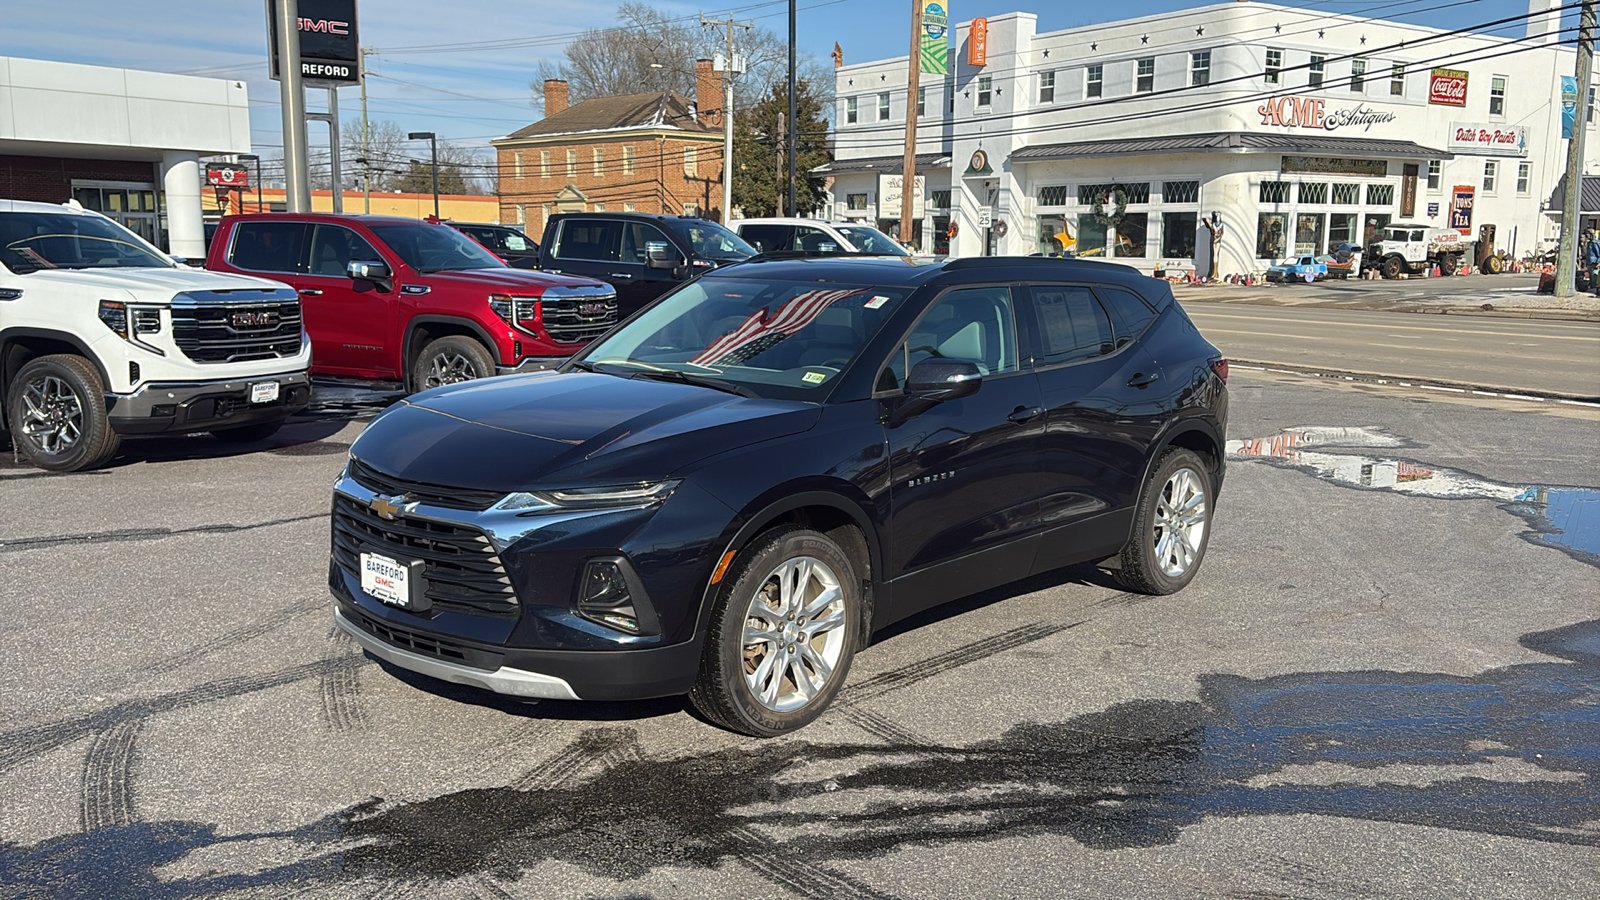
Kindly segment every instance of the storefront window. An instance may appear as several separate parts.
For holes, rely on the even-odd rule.
[[[1163,213],[1162,222],[1162,246],[1161,257],[1169,259],[1193,259],[1195,255],[1197,228],[1197,213],[1193,212]]]
[[[948,230],[950,222],[949,217],[935,217],[933,221],[934,227],[934,238],[932,252],[937,255],[949,255],[949,243]]]
[[[1086,213],[1078,216],[1077,247],[1078,255],[1085,256],[1105,255],[1107,239],[1107,229],[1105,225],[1098,222],[1094,215]]]
[[[1286,215],[1281,213],[1261,213],[1258,217],[1258,230],[1256,256],[1260,259],[1267,259],[1277,262],[1286,257]]]
[[[1327,204],[1328,188],[1328,183],[1300,183],[1298,190],[1298,199],[1301,204]]]
[[[1062,244],[1055,236],[1061,233],[1065,227],[1065,217],[1057,215],[1053,216],[1047,216],[1038,217],[1037,241],[1036,252],[1047,256],[1060,254],[1064,252]]]
[[[1358,237],[1356,230],[1357,218],[1356,214],[1336,213],[1329,217],[1328,239],[1330,248],[1335,248],[1344,243],[1355,242]]]
[[[1299,214],[1296,221],[1295,244],[1295,253],[1300,254],[1321,254],[1323,247],[1323,237],[1324,217],[1320,214]]]
[[[1379,206],[1385,206],[1392,205],[1394,201],[1394,186],[1390,184],[1368,184],[1366,193],[1368,205]]]
[[[1392,217],[1388,214],[1370,214],[1365,217],[1362,241],[1363,245],[1376,241],[1383,228],[1387,227]]]
[[[1115,257],[1145,257],[1147,253],[1148,223],[1148,214],[1128,212],[1115,226],[1117,236]]]

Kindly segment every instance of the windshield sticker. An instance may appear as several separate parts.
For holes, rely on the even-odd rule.
[[[803,375],[803,381],[813,384],[821,384],[827,377],[826,373],[812,371],[808,372]]]
[[[877,309],[881,307],[890,300],[890,297],[882,295],[876,295],[864,304],[864,308],[871,309]]]

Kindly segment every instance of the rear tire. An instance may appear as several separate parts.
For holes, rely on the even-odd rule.
[[[1439,266],[1441,276],[1452,276],[1456,274],[1458,264],[1458,260],[1456,254],[1445,254],[1440,259]]]
[[[794,731],[818,718],[838,693],[846,679],[858,641],[861,610],[861,583],[847,556],[833,540],[816,531],[789,525],[770,531],[739,552],[731,579],[725,582],[714,607],[699,677],[689,696],[693,705],[707,718],[727,729],[758,737],[771,737]]]
[[[249,443],[266,440],[276,434],[285,424],[284,419],[271,422],[267,422],[231,428],[214,430],[209,433],[217,440],[229,443]]]
[[[488,353],[479,342],[471,338],[458,335],[451,335],[434,340],[425,345],[411,365],[411,388],[416,391],[488,377],[495,373],[493,362]]]
[[[9,428],[14,446],[36,466],[50,471],[69,472],[95,468],[112,459],[120,445],[120,436],[111,428],[106,410],[104,385],[96,368],[82,357],[66,354],[38,357],[23,366],[12,383],[7,401]]]
[[[1213,506],[1213,486],[1207,468],[1197,454],[1184,448],[1172,448],[1164,453],[1142,489],[1135,511],[1134,533],[1120,555],[1116,577],[1123,587],[1132,592],[1156,595],[1170,594],[1182,589],[1192,580],[1201,564],[1208,544]]]

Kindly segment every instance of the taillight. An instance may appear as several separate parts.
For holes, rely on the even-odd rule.
[[[1212,369],[1223,382],[1227,381],[1229,370],[1229,364],[1227,358],[1218,358],[1211,361],[1210,365]]]
[[[541,304],[538,298],[514,297],[507,295],[491,295],[488,302],[497,315],[509,324],[527,331],[536,332],[541,322]]]

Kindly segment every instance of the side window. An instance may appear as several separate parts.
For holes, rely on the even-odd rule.
[[[1138,296],[1132,292],[1119,288],[1098,286],[1093,290],[1112,318],[1117,348],[1123,346],[1143,331],[1156,316],[1156,312]]]
[[[648,242],[662,242],[672,246],[666,235],[654,226],[642,223],[625,223],[621,226],[622,232],[622,245],[621,262],[643,265],[648,263]]]
[[[1039,365],[1051,365],[1093,358],[1110,352],[1114,349],[1113,334],[1108,316],[1087,287],[1059,285],[1038,285],[1031,290],[1039,326],[1040,351],[1038,361]]]
[[[742,238],[763,252],[778,252],[792,249],[793,226],[773,224],[757,224],[744,226],[739,233]]]
[[[570,219],[563,223],[554,253],[556,257],[566,259],[604,261],[618,261],[621,227],[619,223],[600,220]]]
[[[347,277],[347,263],[353,261],[383,261],[381,257],[364,238],[347,228],[335,225],[316,224],[313,231],[309,268],[310,274],[335,277]]]
[[[795,249],[806,252],[832,252],[839,249],[839,241],[820,229],[802,226],[795,229]]]
[[[494,233],[501,239],[496,243],[505,250],[520,252],[529,250],[529,241],[523,234],[515,231],[498,232]]]
[[[906,345],[906,372],[924,359],[939,358],[974,361],[984,375],[1007,374],[1018,370],[1017,336],[1010,288],[993,286],[952,290],[938,300],[912,331]]]
[[[268,221],[264,222],[242,222],[235,226],[233,239],[229,252],[229,262],[238,268],[261,272],[298,273],[305,271],[300,260],[307,224],[299,222]]]

